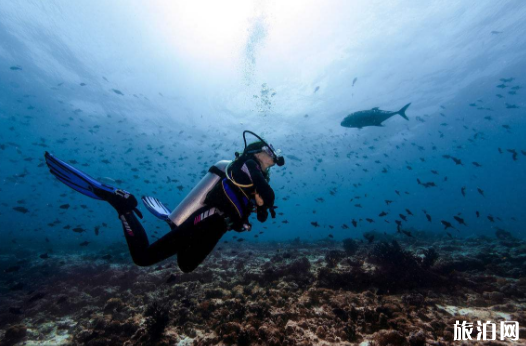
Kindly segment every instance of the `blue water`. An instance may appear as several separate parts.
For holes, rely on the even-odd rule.
[[[45,150],[98,178],[106,178],[136,195],[154,195],[172,208],[193,188],[211,164],[222,159],[234,159],[234,152],[243,150],[242,130],[253,130],[284,151],[286,166],[272,168],[271,184],[276,193],[277,218],[260,225],[254,217],[252,233],[236,234],[250,241],[314,240],[333,235],[334,239],[361,238],[363,233],[374,230],[394,234],[401,213],[408,219],[401,224],[406,231],[427,231],[447,237],[493,236],[499,228],[524,239],[526,183],[525,94],[526,84],[526,4],[520,1],[433,2],[348,2],[281,4],[270,1],[191,5],[162,3],[48,2],[0,3],[0,229],[3,252],[19,248],[79,251],[78,243],[91,242],[84,250],[96,250],[108,244],[125,244],[115,212],[107,204],[78,194],[56,181],[42,161]],[[357,129],[340,127],[340,121],[350,113],[375,107],[395,111],[411,101],[407,121],[396,115],[379,127]],[[168,227],[148,214],[143,222],[152,240],[168,231]],[[456,229],[444,230],[441,220],[450,222]],[[453,216],[462,217],[467,225],[460,225]],[[444,155],[462,160],[461,165]],[[417,182],[436,184],[427,188]],[[80,226],[87,232],[71,231]],[[423,209],[433,218],[429,223]]]

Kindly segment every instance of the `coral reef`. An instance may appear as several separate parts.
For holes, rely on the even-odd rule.
[[[96,256],[77,256],[54,254],[54,261],[26,261],[19,271],[5,274],[0,286],[0,345],[17,345],[29,342],[57,345],[269,345],[356,345],[363,342],[378,346],[397,345],[411,346],[444,345],[452,342],[454,321],[494,320],[515,320],[526,324],[526,282],[524,275],[526,245],[518,240],[511,248],[500,240],[476,239],[431,241],[422,239],[410,242],[394,241],[386,237],[384,241],[360,244],[353,240],[342,243],[325,240],[315,243],[293,241],[289,243],[264,244],[244,243],[242,247],[222,243],[202,265],[192,273],[183,274],[172,259],[154,267],[140,268],[125,261],[126,253],[116,253],[113,258],[123,258],[113,263],[101,260]],[[14,259],[4,256],[0,265],[6,268],[13,266]],[[21,283],[24,287],[13,289],[13,282]]]

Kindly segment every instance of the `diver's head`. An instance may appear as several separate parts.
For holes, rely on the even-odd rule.
[[[260,165],[263,170],[266,170],[276,164],[271,154],[267,148],[268,147],[263,147],[261,152],[256,153],[255,152],[254,157],[259,161]]]
[[[282,166],[284,165],[284,158],[280,154],[279,150],[275,150],[272,145],[267,143],[263,141],[258,141],[247,145],[242,155],[253,155],[259,161],[263,168],[269,168],[275,165]]]

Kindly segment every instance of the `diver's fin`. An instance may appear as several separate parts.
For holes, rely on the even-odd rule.
[[[99,200],[103,200],[109,202],[117,211],[120,215],[129,211],[134,211],[142,219],[142,214],[137,208],[137,202],[134,196],[128,192],[105,184],[100,182],[81,171],[68,164],[45,151],[45,159],[51,173],[60,181],[71,188],[89,197]]]
[[[155,216],[160,219],[164,221],[167,221],[171,212],[170,211],[163,203],[156,198],[148,196],[144,196],[143,195],[142,200],[147,209]]]
[[[406,115],[405,112],[407,109],[411,104],[412,103],[410,103],[406,105],[401,109],[397,112],[397,113],[401,115],[404,119],[409,120]]]
[[[100,200],[104,199],[104,192],[108,192],[113,194],[116,190],[116,188],[104,184],[96,180],[83,172],[60,160],[46,151],[45,154],[45,159],[51,173],[60,181],[71,188],[89,197]]]

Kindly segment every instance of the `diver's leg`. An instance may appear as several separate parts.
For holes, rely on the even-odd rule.
[[[181,270],[186,273],[190,272],[197,268],[209,254],[223,235],[227,230],[227,224],[225,220],[222,216],[215,214],[203,220],[192,227],[191,237],[178,252],[178,265]]]
[[[149,243],[147,235],[142,225],[133,212],[127,212],[119,215],[119,219],[121,220],[125,237],[129,248],[130,254],[133,260],[136,264],[141,266],[146,265],[147,259],[145,256],[146,251],[149,247]]]
[[[197,211],[178,227],[173,226],[171,231],[150,245],[148,239],[147,235],[142,225],[133,212],[129,211],[123,213],[119,212],[119,217],[123,225],[124,234],[129,247],[130,253],[134,263],[140,266],[150,266],[166,259],[178,253],[178,262],[179,266],[183,272],[191,272],[204,260],[213,249],[222,236],[227,230],[227,224],[221,215],[215,214],[202,218],[209,208],[205,207]]]
[[[192,227],[188,227],[184,224],[179,227],[175,227],[168,233],[150,245],[144,247],[140,246],[134,246],[133,240],[127,237],[129,248],[135,263],[141,266],[147,266],[155,264],[164,260],[178,253],[178,252],[190,239],[192,231]]]
[[[123,231],[129,248],[130,254],[135,264],[142,266],[150,265],[155,263],[148,256],[149,241],[145,230],[135,213],[137,213],[137,207],[138,203],[135,197],[131,194],[123,190],[116,190],[115,193],[99,192],[103,199],[110,203],[118,213],[121,222],[123,227]]]
[[[123,224],[124,233],[129,247],[132,258],[137,265],[142,266],[149,266],[162,261],[178,253],[181,249],[189,244],[193,238],[195,233],[195,219],[200,220],[200,214],[210,209],[207,207],[200,209],[193,214],[182,224],[178,227],[172,225],[172,230],[168,233],[150,245],[145,231],[140,222],[132,212],[126,213],[119,216]]]

